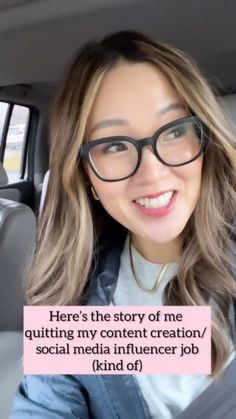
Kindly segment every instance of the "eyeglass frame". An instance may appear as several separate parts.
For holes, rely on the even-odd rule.
[[[140,166],[142,157],[142,151],[143,147],[147,145],[151,145],[154,154],[160,162],[167,166],[172,167],[178,167],[183,166],[192,162],[199,158],[201,154],[205,153],[207,142],[207,138],[205,134],[205,125],[197,115],[192,115],[192,116],[181,118],[170,122],[164,125],[157,130],[152,136],[141,139],[134,139],[130,137],[119,135],[106,137],[87,142],[81,146],[80,153],[81,157],[86,160],[96,176],[101,180],[107,182],[114,182],[124,180],[132,176],[136,173]],[[182,122],[186,124],[191,121],[197,122],[201,123],[203,135],[201,139],[200,149],[196,156],[184,163],[178,164],[169,164],[164,161],[158,153],[156,145],[159,138],[162,133],[173,126]],[[116,139],[122,141],[127,141],[134,145],[136,149],[138,154],[138,158],[137,163],[135,168],[131,174],[122,178],[112,180],[103,178],[96,170],[91,159],[89,154],[91,149],[95,146],[100,144],[112,142],[116,141]]]

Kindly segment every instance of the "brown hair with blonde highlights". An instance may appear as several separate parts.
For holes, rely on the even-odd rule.
[[[177,274],[167,286],[164,293],[166,305],[206,305],[213,302],[214,308],[212,316],[212,373],[215,377],[221,370],[230,353],[229,342],[234,333],[234,323],[230,318],[229,309],[236,294],[235,275],[235,254],[233,236],[236,202],[236,160],[235,141],[212,91],[194,63],[183,53],[163,43],[154,42],[139,33],[127,31],[108,36],[102,42],[91,42],[84,47],[76,58],[57,98],[53,111],[51,123],[50,177],[45,207],[38,228],[38,234],[33,263],[27,281],[27,299],[31,305],[62,305],[79,304],[81,297],[90,277],[94,251],[99,233],[96,228],[93,217],[93,205],[88,180],[81,159],[78,158],[81,145],[86,138],[86,129],[92,106],[100,85],[107,72],[123,61],[133,63],[148,62],[160,69],[173,84],[185,102],[190,112],[199,116],[207,128],[208,146],[204,156],[202,182],[200,196],[195,209],[183,233],[184,237],[182,253]]]

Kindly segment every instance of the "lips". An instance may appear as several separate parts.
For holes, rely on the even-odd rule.
[[[163,217],[163,216],[167,215],[171,212],[175,205],[177,197],[177,192],[173,190],[167,192],[149,195],[148,196],[153,198],[142,197],[137,199],[133,202],[136,208],[143,214],[147,216]]]

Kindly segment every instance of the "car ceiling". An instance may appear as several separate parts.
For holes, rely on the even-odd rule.
[[[166,41],[193,55],[204,71],[206,75],[221,92],[227,93],[236,92],[236,0],[230,0],[125,0],[0,0],[0,86],[45,82],[54,83],[58,81],[80,45],[89,40],[101,37],[116,30],[133,29],[141,31],[157,40]]]

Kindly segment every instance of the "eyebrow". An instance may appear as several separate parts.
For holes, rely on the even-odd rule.
[[[91,132],[92,134],[95,130],[104,128],[112,126],[121,126],[128,125],[129,123],[127,120],[119,118],[108,118],[110,119],[106,119],[99,122],[94,125],[91,130]]]
[[[106,128],[112,126],[122,126],[129,125],[129,124],[128,120],[119,118],[110,118],[97,122],[92,128],[90,134],[94,132],[96,130]],[[176,110],[179,109],[186,109],[186,107],[183,103],[179,102],[174,102],[176,103],[171,103],[161,108],[157,111],[157,115],[162,115],[170,111]]]
[[[171,103],[165,106],[164,106],[157,111],[157,114],[161,114],[162,115],[166,113],[167,112],[180,109],[185,109],[186,111],[186,105],[183,104],[185,103],[179,102],[173,102],[175,103]]]

